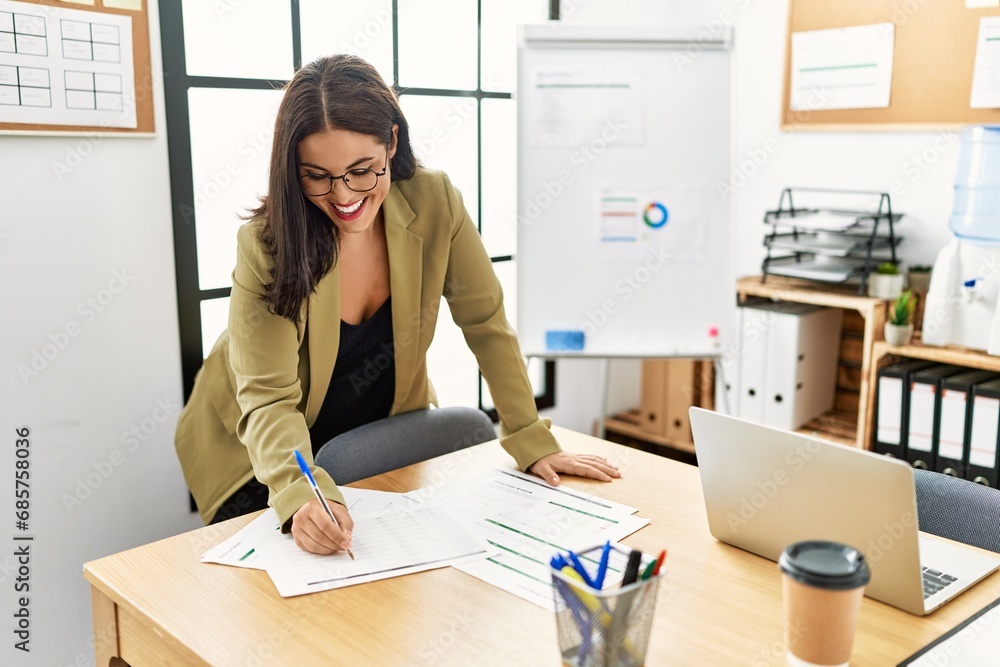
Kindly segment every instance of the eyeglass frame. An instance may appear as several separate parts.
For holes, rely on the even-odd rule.
[[[365,168],[363,171],[368,171],[374,174],[376,178],[375,182],[372,187],[365,190],[357,190],[352,187],[347,179],[351,171],[362,171],[357,169],[352,169],[339,176],[334,176],[328,173],[326,174],[330,187],[328,191],[322,194],[311,194],[305,190],[300,179],[307,177],[314,177],[320,174],[302,174],[298,176],[298,180],[300,188],[305,195],[309,197],[323,197],[329,195],[334,190],[334,182],[339,180],[344,182],[345,186],[351,191],[357,193],[369,192],[375,189],[378,185],[378,178],[386,174],[389,160],[389,143],[386,144],[386,159],[382,171],[378,172],[370,168]]]

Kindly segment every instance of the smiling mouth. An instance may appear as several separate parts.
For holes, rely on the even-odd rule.
[[[336,204],[333,204],[334,208],[340,213],[347,215],[354,213],[361,207],[367,198],[366,196],[352,205],[345,207],[340,206]]]
[[[368,197],[367,196],[349,206],[341,206],[335,203],[331,203],[335,215],[340,219],[344,221],[352,221],[360,217],[365,210]]]

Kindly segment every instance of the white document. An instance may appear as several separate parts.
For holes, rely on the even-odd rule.
[[[894,24],[888,23],[853,27],[797,32],[792,34],[792,51],[790,104],[792,110],[810,110],[889,107],[892,76],[894,37]]]
[[[976,396],[974,399],[971,441],[969,464],[993,469],[996,464],[996,455],[998,443],[998,425],[1000,425],[1000,400],[984,396]]]
[[[665,261],[676,262],[696,262],[703,258],[707,243],[708,215],[708,197],[705,185],[676,183],[660,185],[646,185],[630,187],[611,185],[601,186],[596,192],[596,234],[598,258],[605,261],[644,262],[651,259],[659,266]]]
[[[887,377],[881,377],[878,382],[878,395],[877,433],[876,440],[882,443],[900,445],[900,429],[902,421],[902,395],[903,387],[901,378]]]
[[[630,515],[636,512],[637,508],[591,494],[562,486],[553,487],[540,478],[512,469],[495,468],[473,473],[454,480],[438,488],[430,487],[409,493],[406,497],[423,497],[427,503],[439,502],[445,497],[450,504],[459,494],[470,500],[470,504],[454,508],[457,512],[485,516],[494,511],[508,511],[520,508],[536,508],[546,503],[570,505],[575,508],[591,511]]]
[[[962,461],[964,452],[965,422],[967,398],[967,392],[946,389],[942,391],[939,430],[938,455],[949,459]]]
[[[1000,7],[1000,0],[966,0],[966,8],[977,8],[996,7]]]
[[[258,549],[259,545],[271,539],[271,535],[279,529],[277,517],[273,509],[269,509],[231,537],[208,551],[202,556],[201,561],[239,567],[266,570],[266,566]],[[340,487],[348,510],[353,518],[369,513],[380,512],[395,508],[413,507],[419,504],[419,500],[413,501],[404,498],[403,494],[346,487]]]
[[[137,128],[131,17],[4,0],[0,0],[0,122],[130,128]]]
[[[980,24],[973,75],[972,89],[970,103],[970,108],[1000,108],[1000,16],[988,16],[980,18]]]
[[[533,94],[529,96],[533,106],[527,110],[528,129],[531,145],[542,147],[573,147],[588,146],[595,142],[601,142],[603,146],[641,146],[644,142],[642,95],[638,70],[614,68],[602,69],[560,69],[537,69],[532,76]]]
[[[818,211],[814,213],[807,213],[794,216],[782,216],[771,223],[782,226],[821,231],[842,231],[850,228],[858,224],[858,216],[854,214],[841,214],[825,211]]]
[[[646,525],[647,519],[631,516],[636,509],[589,494],[560,487],[551,487],[541,480],[511,470],[495,469],[467,476],[438,489],[428,502],[451,508],[499,553],[489,558],[455,566],[460,570],[549,610],[554,609],[549,560],[557,552],[570,550],[579,551],[607,541],[617,541]],[[614,569],[609,575],[612,581],[622,574]],[[596,562],[588,562],[591,567],[596,573]]]
[[[909,667],[936,667],[942,665],[950,667],[979,667],[987,665],[995,665],[1000,654],[1000,606],[992,606],[965,626],[946,639],[937,641],[932,648],[915,660],[904,663]]]
[[[259,546],[270,539],[270,534],[279,530],[278,519],[273,507],[263,513],[231,537],[204,553],[201,562],[264,570],[266,568],[261,558]]]
[[[447,566],[493,555],[496,551],[459,521],[444,507],[423,507],[413,510],[396,507],[386,511],[359,517],[355,522],[352,538],[353,560],[344,552],[324,556],[309,553],[299,548],[289,534],[272,534],[272,539],[262,543],[260,547],[267,571],[280,595],[287,597],[344,587]]]

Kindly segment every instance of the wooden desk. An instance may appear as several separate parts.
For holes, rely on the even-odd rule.
[[[133,665],[305,665],[328,664],[391,665],[560,665],[553,614],[451,568],[288,599],[279,597],[265,572],[199,563],[202,553],[249,522],[244,516],[85,564],[85,575],[92,585],[97,665],[104,667],[114,655]],[[779,571],[772,562],[716,541],[709,535],[697,471],[694,467],[562,429],[553,429],[566,449],[604,455],[621,468],[624,478],[609,484],[572,479],[565,484],[635,506],[652,522],[624,542],[651,553],[669,546],[666,577],[661,585],[647,665],[784,665]],[[891,666],[1000,596],[1000,572],[928,617],[920,618],[865,598],[851,665]],[[487,466],[511,466],[511,461],[496,443],[489,443],[364,481],[358,486],[391,491],[411,491]]]

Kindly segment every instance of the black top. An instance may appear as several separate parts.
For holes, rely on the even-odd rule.
[[[368,321],[355,325],[341,321],[340,344],[329,388],[318,416],[309,432],[314,456],[321,447],[334,437],[365,424],[387,417],[392,406],[395,389],[395,368],[391,306],[391,296]]]

